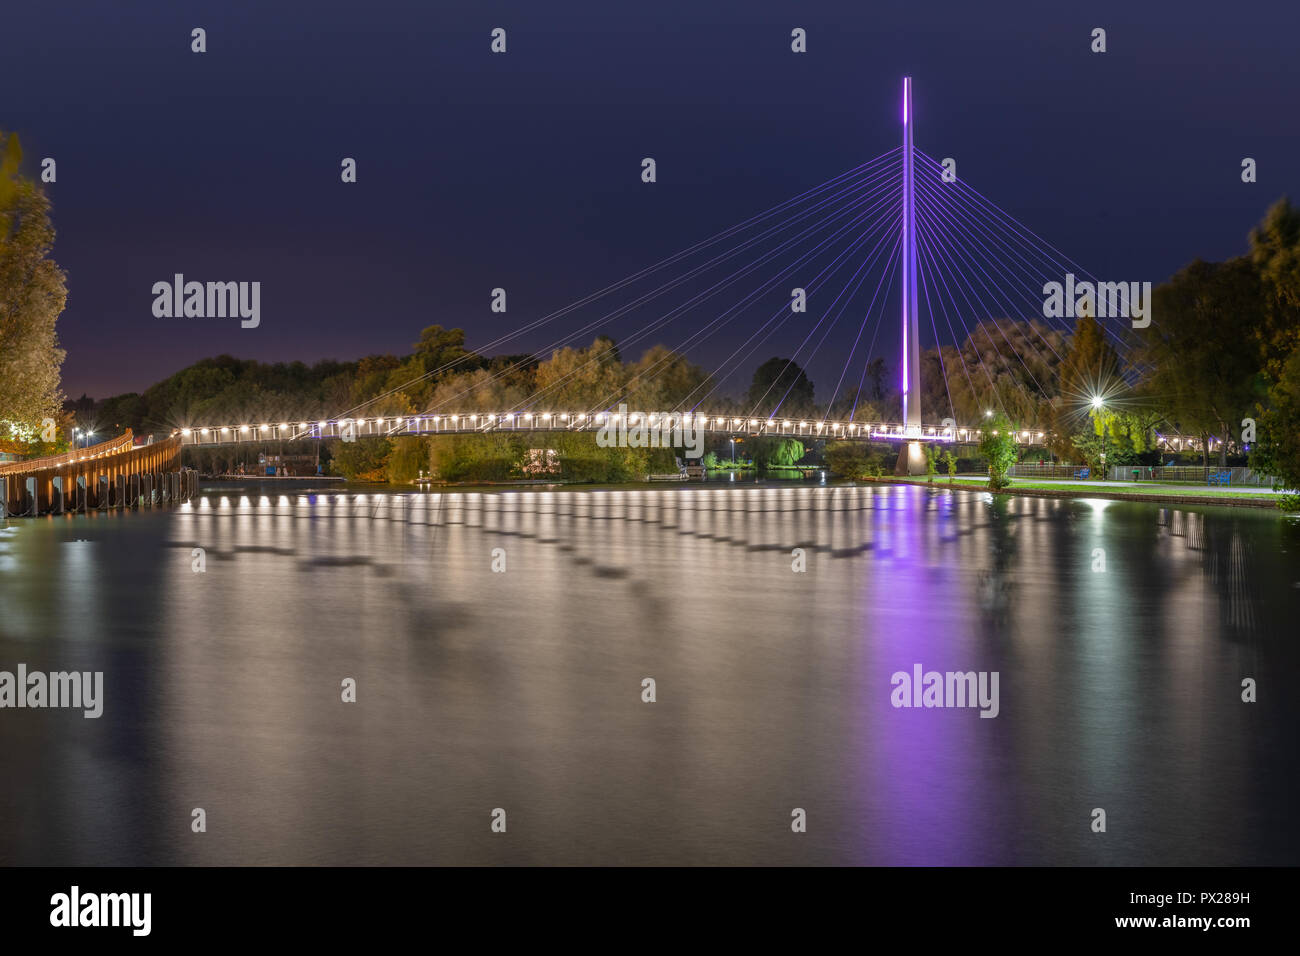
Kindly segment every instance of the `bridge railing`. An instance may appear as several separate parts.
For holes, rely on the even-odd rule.
[[[494,413],[474,412],[469,414],[388,416],[371,419],[343,419],[314,422],[287,422],[182,428],[178,434],[184,445],[219,445],[245,442],[341,439],[490,432],[597,431],[618,418],[612,413]],[[889,441],[977,441],[982,434],[979,429],[960,427],[952,430],[941,425],[924,425],[910,431],[900,423],[783,418],[753,418],[689,413],[683,423],[717,433],[782,436],[821,439],[865,439]],[[680,420],[663,413],[632,413],[625,420],[629,427],[644,424],[651,428],[670,428]],[[1043,439],[1043,432],[1014,432],[1016,442],[1032,444]]]
[[[134,447],[133,433],[128,429],[120,436],[85,448],[75,449],[59,455],[0,464],[0,475],[27,473],[61,468],[78,463],[120,454]]]

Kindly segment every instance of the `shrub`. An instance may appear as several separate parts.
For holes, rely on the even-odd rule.
[[[828,469],[834,477],[857,480],[870,476],[873,468],[878,472],[879,466],[872,461],[869,446],[864,443],[843,441],[835,441],[826,443],[824,457]]]
[[[950,485],[953,483],[957,472],[958,459],[950,450],[945,449],[943,453],[942,458],[945,463]]]
[[[1005,415],[998,413],[985,423],[979,445],[980,453],[988,463],[989,475],[989,489],[999,490],[1010,485],[1011,481],[1007,476],[1007,472],[1017,459],[1017,449],[1013,436],[1013,427]]]
[[[385,480],[388,461],[392,451],[392,444],[387,438],[371,437],[362,437],[353,442],[337,442],[331,463],[331,471],[349,480],[378,481]]]

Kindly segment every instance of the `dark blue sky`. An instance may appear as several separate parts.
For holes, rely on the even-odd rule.
[[[496,2],[94,2],[11,6],[0,34],[0,128],[20,133],[32,172],[44,155],[57,158],[59,182],[49,187],[58,235],[54,257],[69,274],[69,305],[60,323],[67,394],[135,391],[201,357],[227,352],[266,360],[350,358],[373,352],[405,352],[427,323],[464,326],[474,346],[571,301],[896,146],[900,76],[916,77],[917,146],[935,157],[957,156],[961,177],[1098,275],[1159,281],[1193,257],[1222,258],[1244,251],[1247,232],[1278,195],[1300,195],[1300,6],[1294,3],[1107,2],[1088,4],[727,0]],[[262,281],[262,326],[242,331],[236,321],[154,318],[151,285],[177,272],[196,279]],[[638,181],[642,156],[657,157],[660,181],[650,188]],[[510,290],[507,316],[489,313],[489,291],[499,285]],[[343,156],[359,159],[359,183],[338,182]],[[208,30],[208,53],[191,54],[189,33],[197,25]],[[509,53],[489,53],[489,31],[508,29]],[[1243,156],[1259,160],[1259,183],[1240,183]],[[809,53],[790,53],[790,29],[808,30]],[[1109,53],[1090,54],[1089,33],[1106,27]],[[707,366],[723,353],[717,345],[692,356]],[[541,333],[512,350],[546,345]],[[892,326],[876,351],[892,349]]]

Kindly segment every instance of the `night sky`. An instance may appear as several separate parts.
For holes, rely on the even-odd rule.
[[[918,149],[959,159],[960,177],[1098,275],[1158,282],[1194,257],[1220,259],[1245,251],[1248,230],[1279,195],[1300,196],[1300,4],[1163,2],[1075,4],[754,0],[496,2],[93,2],[10,4],[0,34],[0,129],[20,133],[31,175],[46,155],[58,160],[58,182],[49,186],[58,237],[53,255],[68,274],[69,302],[58,329],[67,352],[63,389],[70,397],[139,390],[200,358],[225,353],[274,362],[407,352],[424,325],[464,326],[473,348],[897,146],[900,77],[915,76]],[[260,280],[262,325],[244,331],[236,320],[154,318],[151,286],[179,271],[197,280]],[[1259,182],[1242,184],[1239,165],[1246,155],[1259,161]],[[508,288],[510,312],[489,312],[490,290]],[[342,157],[358,158],[359,183],[340,183]],[[690,356],[708,368],[726,351],[721,342]],[[658,183],[640,182],[641,157],[657,158]],[[808,54],[790,52],[791,28],[808,30]],[[190,53],[190,29],[207,29],[208,53]],[[489,32],[507,29],[509,53],[492,55]],[[1090,31],[1107,29],[1108,53],[1090,53]],[[540,333],[508,349],[541,348],[554,337]],[[898,337],[891,324],[876,348],[888,355]]]

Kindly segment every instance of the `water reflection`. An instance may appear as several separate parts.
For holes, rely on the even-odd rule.
[[[104,669],[107,713],[98,722],[53,712],[1,710],[0,862],[43,863],[1296,863],[1299,838],[1292,818],[1297,706],[1284,689],[1298,672],[1292,625],[1300,606],[1295,529],[1267,512],[1165,509],[1139,503],[996,497],[909,487],[722,486],[583,491],[209,495],[176,511],[29,521],[0,534],[0,667]],[[1002,713],[990,721],[969,710],[893,709],[889,675],[917,664],[939,671],[999,671]],[[1266,689],[1259,705],[1240,703],[1240,680],[1251,675]],[[494,806],[508,809],[509,840],[495,839],[487,827]],[[1111,832],[1091,834],[1089,812],[1105,806]],[[207,810],[209,833],[189,833],[192,808]],[[808,810],[808,833],[790,833],[792,808]],[[340,703],[340,681],[357,680],[358,703]],[[641,703],[642,678],[656,679],[658,702]],[[194,548],[203,548],[207,570],[194,572]]]

